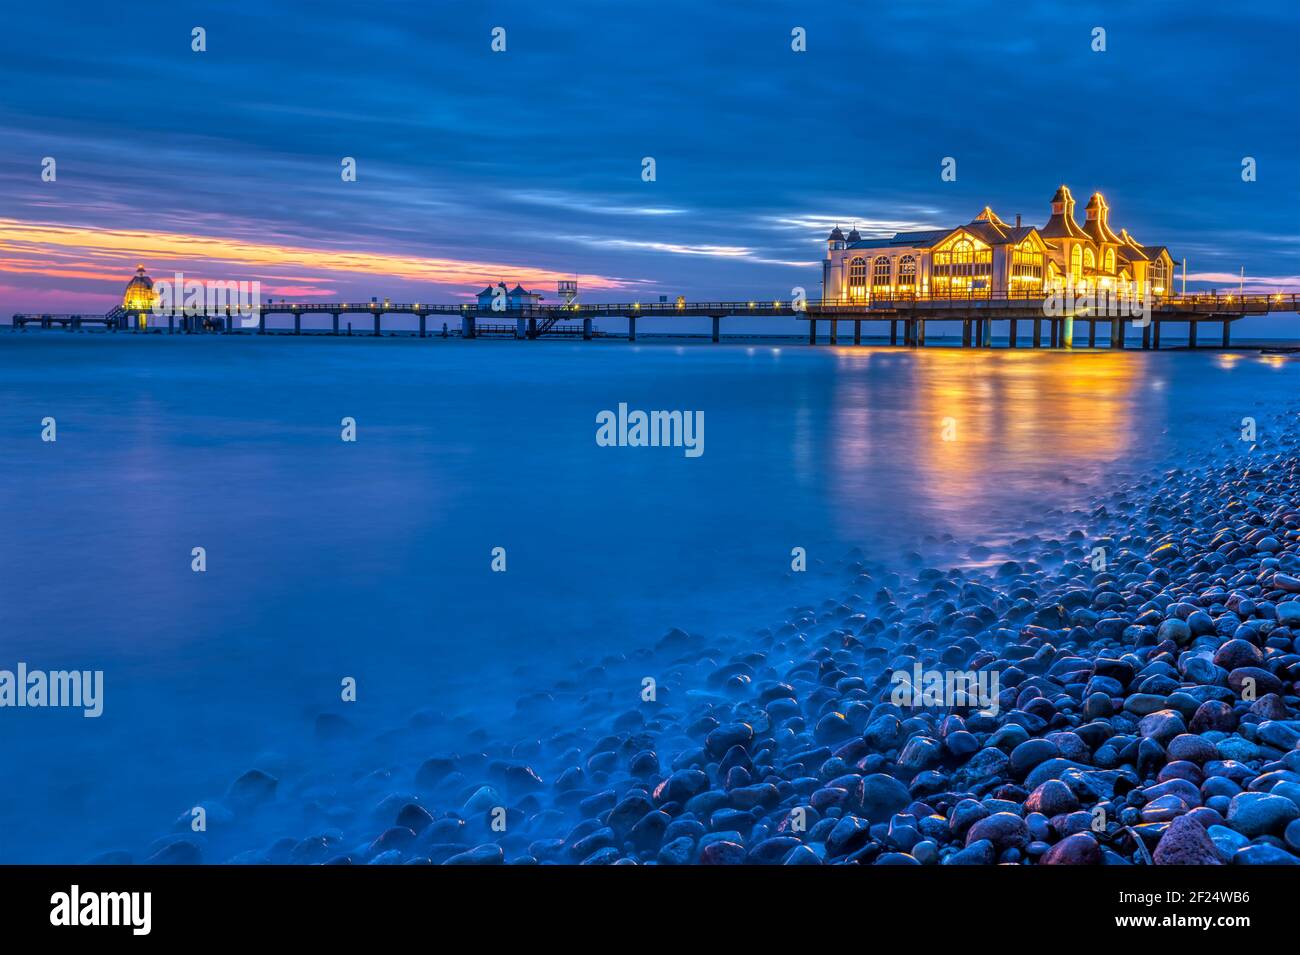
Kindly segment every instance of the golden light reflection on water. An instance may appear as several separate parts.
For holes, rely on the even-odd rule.
[[[1146,366],[1142,355],[1123,352],[1059,353],[939,349],[913,351],[843,348],[835,350],[830,492],[840,505],[862,500],[863,493],[897,500],[904,511],[918,507],[950,516],[955,529],[967,522],[972,508],[1018,510],[1068,503],[1062,489],[1094,477],[1130,452],[1137,430],[1129,420]]]

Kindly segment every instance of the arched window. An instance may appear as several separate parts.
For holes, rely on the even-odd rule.
[[[1025,294],[1041,290],[1043,286],[1044,272],[1044,255],[1029,241],[1024,241],[1012,251],[1011,274],[1011,292]]]
[[[1116,266],[1116,258],[1114,249],[1109,248],[1105,250],[1104,269],[1107,273],[1114,273]]]
[[[911,255],[904,255],[899,259],[897,284],[900,292],[907,295],[915,295],[917,266],[915,257]]]
[[[880,287],[888,288],[891,283],[891,265],[889,257],[881,255],[874,260],[872,272],[872,282],[873,290]]]
[[[1084,266],[1085,270],[1096,270],[1096,258],[1092,248],[1087,248],[1084,252]]]
[[[1160,295],[1165,294],[1168,281],[1168,276],[1166,266],[1163,259],[1158,258],[1152,261],[1150,269],[1150,282],[1152,294]]]
[[[935,252],[932,259],[933,293],[939,296],[951,294],[963,297],[974,296],[986,297],[990,292],[990,280],[992,272],[992,250],[987,247],[977,249],[970,239],[963,236],[946,251]]]
[[[862,257],[855,257],[850,261],[849,276],[849,297],[856,300],[865,298],[866,272],[866,260]]]
[[[1071,284],[1078,284],[1082,276],[1082,251],[1080,245],[1075,245],[1072,249],[1070,263],[1070,280]]]

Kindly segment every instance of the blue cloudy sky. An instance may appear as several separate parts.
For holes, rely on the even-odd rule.
[[[1300,288],[1299,6],[1293,0],[1069,3],[948,0],[909,3],[643,2],[222,3],[52,2],[9,6],[0,47],[0,310],[107,307],[138,261],[156,275],[259,279],[271,296],[451,301],[496,278],[553,288],[556,277],[579,275],[588,300],[631,300],[661,294],[738,299],[816,289],[826,229],[837,222],[871,232],[969,221],[985,204],[1041,225],[1053,190],[1066,181],[1083,203],[1094,189],[1106,193],[1114,224],[1188,259],[1192,279],[1227,287],[1243,264],[1258,283]],[[357,159],[358,181],[341,181],[341,158]],[[792,28],[806,28],[807,53],[791,51]],[[957,159],[957,181],[940,181],[941,160]],[[641,181],[642,157],[655,157],[657,181]],[[1256,159],[1258,181],[1242,182],[1242,158]],[[194,26],[206,29],[207,52],[190,50]],[[506,52],[491,51],[493,27],[506,29]],[[57,180],[41,181],[42,158],[56,159]],[[1091,51],[1093,28],[1106,29],[1106,52]]]

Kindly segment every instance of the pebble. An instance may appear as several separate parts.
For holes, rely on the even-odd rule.
[[[513,742],[504,726],[463,726],[464,750],[308,788],[254,768],[231,784],[227,800],[235,822],[266,804],[299,800],[314,826],[272,846],[223,846],[217,860],[397,864],[641,864],[1120,865],[1154,860],[1158,865],[1296,864],[1300,847],[1300,456],[1282,428],[1283,444],[1168,470],[1060,517],[1060,537],[1026,536],[951,569],[906,561],[891,571],[859,555],[820,571],[846,585],[822,603],[791,608],[766,631],[698,636],[674,629],[651,651],[581,661],[570,680],[519,701],[528,723]],[[997,706],[984,709],[899,705],[892,674],[916,668],[998,674]],[[623,666],[657,675],[657,699],[612,705]],[[152,862],[200,861],[207,844],[174,835],[137,856]],[[542,727],[561,706],[571,706],[571,724],[552,731]],[[333,751],[358,734],[328,725]],[[1093,547],[1105,547],[1108,565],[1100,571],[1088,559]],[[506,832],[491,829],[488,815],[505,807]],[[1099,806],[1111,828],[1105,837],[1092,831]],[[1130,825],[1143,845],[1115,832]]]

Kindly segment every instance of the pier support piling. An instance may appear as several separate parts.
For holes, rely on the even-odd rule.
[[[1151,350],[1152,336],[1152,323],[1149,319],[1142,327],[1142,349],[1147,350]]]
[[[890,345],[895,346],[898,344],[898,319],[894,319],[890,321]]]
[[[861,320],[854,320],[854,345],[856,346],[861,345]]]
[[[462,315],[462,327],[461,334],[463,339],[472,339],[476,337],[476,333],[475,324],[476,320],[474,316],[469,314]]]
[[[636,316],[628,316],[629,329],[628,334],[628,338],[631,343],[636,341]]]
[[[530,340],[534,340],[538,337],[537,326],[537,319],[534,317],[530,317],[527,321],[527,328],[525,333],[523,328],[518,329]]]
[[[419,316],[419,320],[418,337],[422,338],[426,337],[426,323],[427,315],[422,313]]]
[[[830,344],[833,346],[838,344],[838,318],[830,318]]]
[[[814,318],[809,318],[809,345],[816,345],[816,330],[817,320]]]
[[[1096,318],[1089,318],[1089,335],[1088,348],[1095,348],[1096,344]]]
[[[1033,322],[1033,326],[1031,348],[1037,348],[1041,347],[1042,318],[1036,316]]]
[[[1225,318],[1222,324],[1222,347],[1226,348],[1230,347],[1230,328],[1231,320]]]
[[[964,319],[962,325],[962,332],[961,347],[966,348],[971,347],[972,337],[971,319]]]
[[[1112,318],[1111,327],[1111,347],[1115,349],[1123,349],[1125,346],[1125,320],[1121,317]]]
[[[1189,323],[1188,345],[1189,349],[1193,349],[1197,348],[1198,329],[1198,322],[1192,319]]]
[[[294,335],[301,335],[301,313],[295,311],[293,314],[294,316]]]
[[[1061,328],[1060,337],[1060,346],[1071,350],[1073,346],[1074,316],[1068,314],[1060,319]]]
[[[583,339],[588,341],[592,340],[592,322],[591,318],[584,318],[582,327],[583,331]]]
[[[381,312],[376,311],[374,315],[374,322],[373,335],[378,338],[381,334]]]
[[[262,311],[259,311],[258,334],[261,335],[266,333],[266,313]]]
[[[712,342],[717,344],[720,340],[720,316],[712,316]]]
[[[1161,334],[1161,327],[1159,321],[1153,318],[1152,321],[1153,328],[1152,339],[1152,350],[1159,350],[1161,346],[1160,340]]]
[[[916,343],[917,347],[925,347],[925,319],[916,319]]]

